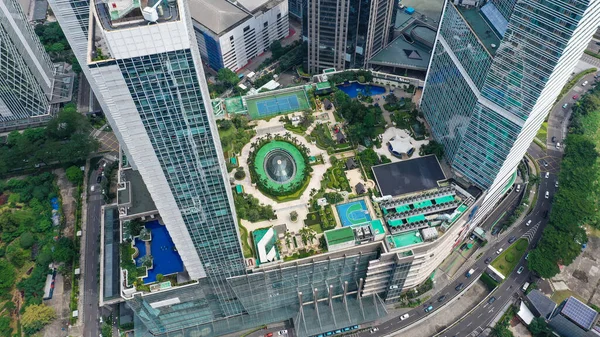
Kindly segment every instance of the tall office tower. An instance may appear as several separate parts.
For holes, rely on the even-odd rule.
[[[600,0],[554,0],[549,1],[492,1],[479,8],[458,7],[449,2],[446,6],[424,89],[421,106],[432,129],[433,136],[444,145],[447,157],[457,174],[487,190],[487,194],[478,214],[478,219],[494,206],[511,182],[519,163],[566,82],[600,21]],[[494,4],[502,4],[499,10]]]
[[[0,84],[2,88],[0,92],[0,131],[22,128],[29,126],[39,125],[51,118],[54,80],[54,67],[49,56],[40,42],[32,27],[28,22],[21,6],[17,0],[0,1]]]
[[[368,59],[385,47],[392,37],[390,28],[395,19],[395,1],[391,0],[306,0],[306,10],[304,14],[303,34],[308,41],[308,53],[307,57],[308,71],[312,73],[317,73],[327,68],[335,68],[339,70],[351,68],[364,68]]]
[[[298,19],[302,19],[303,17],[303,12],[306,0],[289,0],[288,2],[289,10],[289,14],[297,18]]]

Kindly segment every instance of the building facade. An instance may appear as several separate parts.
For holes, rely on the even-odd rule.
[[[393,35],[391,28],[395,18],[395,1],[387,0],[306,0],[303,22],[303,34],[308,43],[307,65],[309,73],[318,73],[327,68],[333,68],[340,70],[351,68],[365,68],[368,60],[387,45]]]
[[[510,182],[519,163],[570,75],[596,28],[600,15],[600,0],[556,0],[541,2],[491,1],[480,8],[467,8],[448,3],[445,8],[422,98],[421,105],[435,138],[443,144],[448,158],[457,174],[487,190],[486,200],[478,212],[483,215],[496,204]],[[486,22],[491,23],[492,30],[486,29]]]
[[[289,14],[297,19],[302,20],[304,10],[305,2],[307,0],[288,0],[289,12]]]
[[[236,72],[244,67],[255,57],[265,52],[273,42],[284,38],[289,35],[288,2],[281,0],[268,0],[257,4],[253,1],[240,1],[234,4],[224,0],[211,1],[207,0],[194,0],[189,3],[196,37],[203,61],[213,69],[218,70],[224,67]]]
[[[49,120],[52,116],[53,108],[51,104],[54,81],[54,66],[45,50],[27,19],[20,4],[17,0],[9,0],[0,2],[0,84],[3,88],[0,92],[0,131],[7,131],[32,126],[38,126]]]

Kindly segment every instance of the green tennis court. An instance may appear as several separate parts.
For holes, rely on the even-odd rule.
[[[275,93],[273,95],[263,96],[258,98],[248,97],[246,99],[248,113],[252,119],[258,119],[276,115],[300,111],[308,110],[310,106],[304,89],[300,88],[298,91],[292,92],[288,92],[279,94]]]

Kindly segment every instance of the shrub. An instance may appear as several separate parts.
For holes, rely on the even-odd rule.
[[[236,180],[240,180],[244,179],[246,175],[243,169],[244,168],[238,168],[234,175],[234,177]]]
[[[21,235],[20,240],[20,244],[23,249],[28,249],[32,247],[34,243],[34,239],[33,235],[29,232],[25,232]]]

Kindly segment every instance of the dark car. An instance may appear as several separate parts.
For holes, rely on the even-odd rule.
[[[548,216],[548,211],[546,211],[548,210],[544,211],[543,216],[543,217],[545,220]]]
[[[499,227],[494,227],[494,228],[491,233],[492,235],[496,235],[497,234],[501,231],[502,227],[498,226]]]
[[[446,299],[446,295],[444,295],[440,296],[437,300],[438,302],[442,302]]]
[[[552,142],[554,143],[556,141],[556,137],[554,135],[551,139]]]
[[[492,257],[488,257],[487,259],[486,257],[485,264],[489,264],[492,260]]]
[[[491,304],[494,302],[495,302],[496,298],[492,296],[493,297],[491,297],[488,299],[488,303]]]
[[[508,243],[512,243],[516,241],[516,237],[514,236],[513,236],[509,238]]]
[[[96,180],[97,183],[101,183],[102,177],[103,176],[98,176]]]
[[[455,287],[455,289],[456,291],[460,291],[464,288],[464,284],[462,283],[461,283]]]

